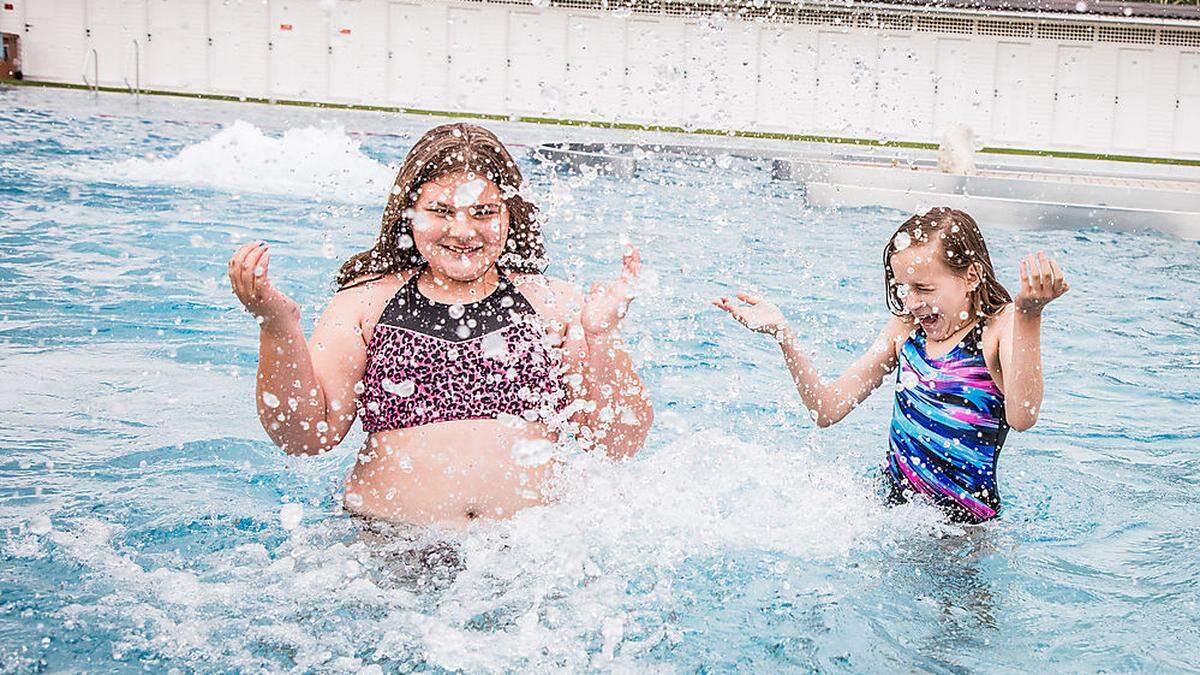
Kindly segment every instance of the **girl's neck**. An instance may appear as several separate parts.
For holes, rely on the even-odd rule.
[[[963,320],[956,324],[945,338],[937,339],[932,339],[926,334],[926,340],[938,345],[950,342],[957,342],[962,340],[970,330],[972,330],[978,319],[974,312],[971,312],[967,319]]]
[[[435,301],[448,304],[463,304],[481,300],[491,294],[499,284],[500,276],[494,264],[476,279],[466,281],[458,280],[440,274],[428,265],[418,277],[417,284],[422,294]]]

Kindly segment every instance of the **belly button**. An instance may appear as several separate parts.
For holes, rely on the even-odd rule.
[[[466,513],[466,517],[469,519],[476,519],[478,516],[477,512],[473,510],[468,510]]]

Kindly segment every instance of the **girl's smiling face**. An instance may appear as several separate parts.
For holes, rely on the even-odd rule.
[[[444,175],[423,184],[410,214],[415,246],[436,274],[461,282],[474,281],[487,272],[502,255],[509,230],[508,214],[500,190],[494,182],[471,173],[457,172]]]
[[[942,245],[935,240],[927,243],[900,246],[898,242],[889,262],[893,272],[898,294],[903,303],[904,310],[918,322],[928,338],[935,341],[947,339],[974,319],[972,295],[982,279],[975,264],[962,271],[957,271],[946,264]],[[902,232],[897,237],[908,236]]]

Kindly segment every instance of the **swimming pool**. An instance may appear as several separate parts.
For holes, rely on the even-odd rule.
[[[273,243],[272,275],[304,306],[307,321],[329,297],[335,267],[374,237],[392,169],[431,118],[158,99],[143,100],[21,88],[0,90],[1,330],[4,454],[0,462],[0,669],[86,669],[525,670],[587,669],[896,671],[1188,669],[1200,661],[1200,351],[1200,246],[1159,235],[1089,231],[1013,232],[983,226],[1002,281],[1013,287],[1018,256],[1041,247],[1065,259],[1073,292],[1052,306],[1045,321],[1046,403],[1037,429],[1010,437],[999,468],[1006,513],[981,531],[966,535],[938,522],[927,507],[881,508],[869,481],[883,454],[890,385],[836,427],[818,432],[807,419],[771,341],[749,335],[706,301],[743,284],[778,299],[829,372],[848,363],[885,319],[879,250],[903,214],[880,209],[817,211],[805,209],[794,184],[771,181],[769,160],[647,156],[634,180],[562,175],[525,159],[537,202],[548,214],[552,274],[588,280],[615,268],[622,233],[641,246],[648,273],[632,314],[630,339],[655,402],[657,423],[645,452],[623,465],[580,456],[568,465],[561,502],[472,530],[459,545],[466,569],[436,589],[396,581],[339,510],[337,492],[361,434],[321,459],[287,459],[264,437],[251,407],[257,336],[226,286],[225,263],[238,242],[258,237]],[[565,135],[599,138],[602,132],[488,124],[518,147]]]

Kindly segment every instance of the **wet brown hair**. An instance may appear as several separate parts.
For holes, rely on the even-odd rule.
[[[975,265],[981,281],[971,293],[971,303],[975,317],[992,317],[1012,301],[1010,294],[998,281],[982,234],[975,220],[966,212],[946,207],[936,207],[921,215],[915,215],[904,222],[889,239],[884,252],[885,289],[889,311],[898,316],[904,314],[904,307],[891,265],[891,257],[897,251],[896,240],[901,233],[906,233],[914,246],[937,241],[940,245],[943,261],[958,274],[965,275],[968,269]]]
[[[509,231],[504,251],[497,263],[504,271],[522,273],[541,273],[546,265],[543,241],[536,207],[518,194],[523,181],[519,168],[505,147],[493,133],[477,125],[457,123],[438,126],[425,133],[409,152],[399,171],[383,214],[380,233],[373,247],[354,255],[341,266],[335,281],[340,288],[359,276],[370,274],[381,276],[423,265],[425,261],[414,244],[410,211],[416,202],[422,185],[448,174],[461,172],[488,179],[500,189],[509,219]]]

